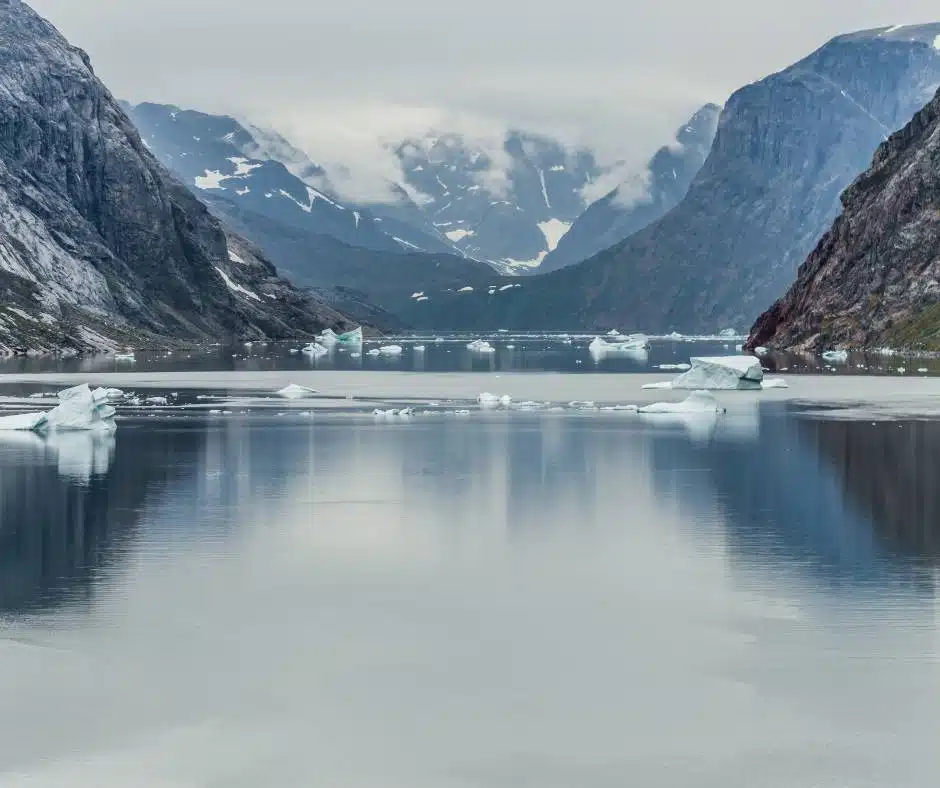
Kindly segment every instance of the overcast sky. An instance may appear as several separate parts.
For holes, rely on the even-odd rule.
[[[118,96],[134,101],[152,100],[205,110],[246,114],[284,131],[322,163],[367,155],[378,136],[397,137],[431,124],[486,129],[512,125],[562,134],[597,146],[604,156],[642,161],[697,107],[708,100],[722,103],[734,89],[790,64],[842,31],[939,20],[940,8],[934,0],[791,0],[770,3],[759,0],[464,0],[133,0],[28,0],[76,44],[89,51],[99,74]]]

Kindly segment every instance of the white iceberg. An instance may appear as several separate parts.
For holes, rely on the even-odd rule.
[[[665,371],[686,371],[691,368],[691,364],[685,363],[678,363],[674,364],[660,364],[658,368]]]
[[[512,403],[512,398],[508,395],[498,396],[487,392],[483,392],[478,397],[478,403],[482,409],[495,409],[500,407],[507,408],[511,407]]]
[[[425,345],[415,345],[413,348],[414,352],[419,353],[424,352],[426,348],[425,349]]]
[[[97,401],[87,384],[61,391],[58,395],[61,404],[46,414],[45,422],[41,425],[41,429],[69,431],[74,430],[78,431],[93,430],[108,432],[116,430],[114,421],[115,409],[106,403]]]
[[[290,384],[275,393],[277,396],[287,399],[302,399],[311,397],[319,393],[314,389],[294,384]]]
[[[7,416],[0,417],[0,431],[36,431],[40,429],[45,425],[48,415],[44,412],[37,413],[30,413]]]
[[[822,353],[822,359],[829,363],[846,363],[848,360],[848,352],[844,350],[837,350],[835,351],[828,351]]]
[[[763,377],[763,371],[759,360],[752,356],[728,356],[726,357],[699,357],[691,359],[692,368],[672,381],[669,387],[676,389],[707,390],[760,390]]]
[[[612,355],[618,355],[632,357],[641,361],[648,359],[649,339],[644,335],[631,335],[619,338],[621,341],[609,342],[600,337],[595,337],[588,347],[589,352],[596,361]]]
[[[329,349],[318,343],[310,343],[302,349],[302,353],[307,356],[313,358],[320,358],[329,354]]]
[[[615,329],[611,329],[607,334],[607,336],[612,337],[620,337],[621,335],[619,331]]]
[[[381,351],[376,348],[372,348],[374,349],[369,350],[367,354],[368,356],[373,357],[377,357],[381,355]]]
[[[126,353],[124,354],[116,354],[114,358],[116,362],[128,363],[132,363],[136,362],[136,358],[134,353]]]
[[[480,339],[473,341],[466,346],[469,351],[473,352],[486,354],[491,353],[495,353],[495,348],[487,341]]]
[[[638,408],[639,414],[673,414],[706,413],[711,414],[724,412],[724,408],[721,407],[715,397],[707,391],[695,391],[686,399],[677,403],[660,402]]]
[[[381,346],[379,349],[380,354],[386,356],[398,356],[402,354],[403,348],[399,345],[389,345],[387,346]]]
[[[121,402],[126,399],[126,395],[124,391],[116,388],[101,388],[99,387],[92,392],[93,399],[98,403],[112,403]]]
[[[719,332],[719,336],[725,338],[732,338],[737,335],[735,329],[731,328],[726,328]]]
[[[338,337],[332,329],[328,328],[315,338],[317,342],[327,348],[331,347],[337,344],[339,340]]]

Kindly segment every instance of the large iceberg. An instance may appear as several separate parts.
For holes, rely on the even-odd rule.
[[[115,389],[97,389],[93,392],[86,383],[57,393],[59,403],[52,411],[0,417],[0,430],[9,431],[90,431],[113,432],[116,428],[114,420],[117,411],[109,402],[118,400],[118,392],[123,399],[123,393]]]
[[[354,330],[340,334],[335,338],[338,344],[351,347],[361,347],[363,343],[363,331],[361,327]]]
[[[672,381],[668,388],[694,390],[758,390],[762,389],[763,371],[759,360],[752,356],[729,356],[725,357],[700,357],[690,359],[692,368]]]
[[[611,356],[631,358],[640,362],[648,362],[649,339],[644,335],[637,335],[619,337],[617,342],[610,342],[600,337],[595,337],[588,347],[589,352],[594,360],[598,361]]]
[[[639,414],[679,414],[702,413],[712,414],[724,412],[724,408],[720,406],[714,396],[707,391],[694,391],[686,400],[676,403],[660,402],[638,408]]]

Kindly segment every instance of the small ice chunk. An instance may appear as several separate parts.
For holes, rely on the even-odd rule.
[[[478,402],[481,408],[486,409],[495,409],[500,407],[507,408],[511,407],[512,403],[512,398],[508,395],[498,396],[487,392],[483,392],[478,397]]]
[[[403,348],[399,345],[389,345],[387,346],[381,346],[379,349],[380,354],[387,356],[398,356],[402,354]]]
[[[114,361],[122,363],[136,363],[136,358],[134,353],[127,353],[123,354],[116,354],[114,357]]]
[[[92,392],[92,396],[95,402],[102,403],[122,402],[126,397],[125,391],[115,388],[97,388]]]
[[[674,387],[671,381],[666,381],[664,382],[652,383],[643,385],[641,388],[649,390],[670,390]]]
[[[302,399],[311,397],[319,393],[314,389],[292,383],[276,392],[277,396],[287,399]]]
[[[760,385],[762,389],[784,388],[788,388],[788,385],[784,379],[780,378],[765,378]]]
[[[470,286],[466,286],[456,291],[459,293],[473,292],[474,288]]]
[[[319,358],[329,354],[329,350],[321,344],[317,343],[310,343],[301,350],[303,354],[313,358]]]
[[[822,356],[823,360],[829,363],[846,363],[848,360],[848,352],[844,350],[831,350],[823,353]]]
[[[381,355],[381,351],[379,349],[375,348],[368,351],[367,355],[371,357],[377,357]]]
[[[713,395],[706,391],[694,391],[688,398],[681,402],[675,403],[660,402],[638,408],[638,412],[642,414],[706,413],[721,413],[725,411],[719,404]]]
[[[168,401],[166,397],[154,396],[146,399],[145,402],[146,404],[154,406],[168,406]]]
[[[929,370],[926,368],[918,368],[917,372],[923,374],[923,373],[927,373]]]
[[[415,345],[413,349],[415,353],[416,352],[424,352],[426,348],[425,347],[424,345]]]
[[[769,352],[768,348],[761,346],[759,346],[754,349],[755,355],[762,356],[768,354]]]
[[[896,371],[900,374],[905,374],[906,372],[906,368],[902,367],[898,367]]]
[[[725,357],[699,357],[691,359],[692,368],[672,381],[672,389],[714,390],[729,389],[760,390],[763,378],[763,371],[759,360],[752,356],[727,356]]]
[[[690,369],[691,365],[687,363],[679,363],[675,364],[660,364],[658,368],[665,371],[686,371]]]
[[[612,337],[617,337],[621,336],[620,332],[616,329],[611,329],[607,334],[607,336]]]
[[[609,342],[600,337],[595,337],[588,347],[590,354],[596,359],[600,359],[610,355],[622,354],[642,357],[649,348],[649,339],[644,335],[638,335],[620,336],[621,341]]]
[[[736,331],[732,328],[727,328],[720,331],[719,336],[726,338],[731,338],[736,336]]]
[[[568,407],[573,409],[580,410],[597,410],[596,402],[592,401],[573,401],[568,403]]]
[[[495,353],[495,348],[486,340],[479,339],[473,341],[466,346],[469,351],[473,352],[486,354]]]

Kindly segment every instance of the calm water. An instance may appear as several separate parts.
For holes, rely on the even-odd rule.
[[[0,359],[0,373],[81,372],[273,371],[342,370],[444,372],[546,371],[580,373],[644,373],[660,371],[660,365],[684,364],[693,356],[734,355],[744,338],[722,340],[686,338],[680,340],[653,338],[649,351],[593,358],[588,349],[593,336],[560,334],[495,334],[485,337],[496,350],[491,354],[469,352],[467,344],[481,335],[459,335],[394,337],[366,343],[359,358],[341,349],[316,360],[296,352],[303,343],[259,343],[164,353],[138,351],[136,364],[115,361],[113,356],[101,355],[65,360],[50,358],[20,358]],[[820,357],[774,354],[761,358],[767,369],[792,373],[823,370],[832,374],[896,374],[900,366],[906,375],[940,374],[940,359],[911,358],[858,353],[843,363],[828,365]],[[403,352],[398,356],[370,357],[367,351],[391,344],[401,345]]]
[[[221,421],[125,420],[113,440],[0,439],[0,787],[53,786],[418,788],[620,786],[935,786],[940,759],[940,677],[936,571],[940,539],[940,422],[831,422],[801,418],[790,405],[766,403],[711,421],[645,423],[633,417],[519,414],[392,424],[329,416],[301,422],[252,416]]]

